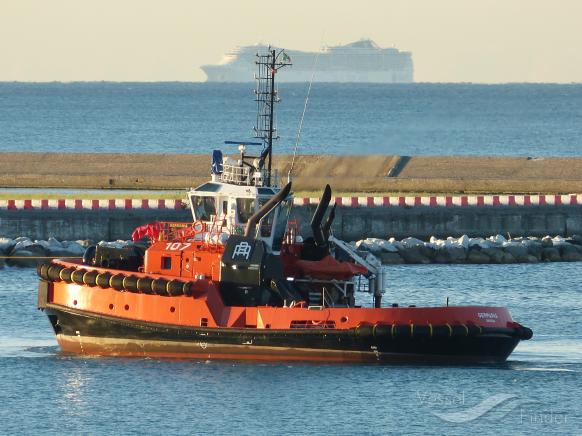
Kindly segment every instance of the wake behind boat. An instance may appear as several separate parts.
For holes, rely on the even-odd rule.
[[[521,340],[532,338],[531,330],[515,322],[506,308],[483,306],[410,307],[382,307],[382,296],[386,284],[383,270],[363,260],[350,245],[333,237],[331,230],[335,214],[330,185],[325,187],[321,200],[309,224],[312,236],[302,240],[300,223],[289,219],[292,202],[291,181],[281,188],[271,165],[273,144],[275,138],[274,105],[278,99],[275,81],[277,71],[290,63],[283,50],[271,50],[259,56],[256,95],[259,108],[255,132],[261,143],[238,141],[240,157],[225,156],[218,149],[213,152],[211,180],[188,192],[194,222],[155,222],[140,227],[132,234],[135,240],[147,240],[146,245],[119,247],[102,244],[88,248],[81,262],[58,260],[39,265],[38,307],[47,314],[63,352],[91,355],[188,357],[211,359],[292,360],[350,362],[503,362]],[[374,297],[374,307],[362,307],[356,300],[362,276],[366,277]],[[262,153],[247,154],[247,147],[263,145]]]

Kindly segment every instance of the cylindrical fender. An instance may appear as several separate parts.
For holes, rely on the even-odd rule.
[[[467,326],[462,324],[460,325],[456,325],[452,326],[452,336],[457,337],[469,336],[469,331]]]
[[[111,274],[107,272],[102,272],[97,275],[96,280],[96,285],[100,287],[105,289],[110,287],[110,282]]]
[[[361,324],[357,326],[355,330],[356,336],[360,337],[364,337],[364,338],[373,336],[373,330],[374,326],[366,324]]]
[[[75,269],[69,268],[64,268],[60,271],[59,276],[59,278],[63,281],[69,283],[73,282],[71,277],[74,270]]]
[[[110,277],[109,283],[109,287],[119,291],[123,290],[123,279],[126,277],[122,274],[115,274]]]
[[[166,289],[168,281],[164,279],[154,279],[151,284],[151,289],[154,294],[161,295],[167,295]]]
[[[184,282],[183,286],[182,287],[182,291],[183,295],[191,297],[193,294],[193,288],[194,284],[191,282]]]
[[[182,295],[183,291],[182,286],[183,288],[183,282],[176,280],[172,280],[167,283],[166,290],[166,295],[175,296],[177,296]]]
[[[373,328],[373,336],[376,338],[386,338],[384,337],[390,338],[391,336],[391,326],[389,325],[376,324]]]
[[[516,335],[519,339],[524,340],[528,340],[532,338],[533,337],[533,333],[532,329],[525,327],[521,325],[519,325],[515,328],[516,332]]]
[[[479,326],[473,325],[474,324],[469,324],[468,326],[467,324],[468,332],[468,336],[469,336],[473,337],[478,335],[481,334],[482,330],[483,329]]]
[[[414,327],[412,331],[412,334],[414,338],[429,338],[431,334],[431,329],[429,325],[414,325]]]
[[[435,338],[439,338],[450,337],[451,335],[451,330],[450,326],[444,325],[434,325],[432,331],[433,329],[433,337]]]
[[[48,269],[50,265],[50,263],[39,263],[37,266],[37,275],[44,280],[48,280],[49,279],[48,274]]]
[[[138,292],[137,284],[138,280],[138,278],[132,275],[128,275],[126,276],[125,276],[122,282],[122,286],[124,290],[131,292]]]
[[[60,265],[54,264],[52,264],[48,266],[47,271],[47,275],[49,280],[56,281],[61,281],[59,274],[64,267]]]
[[[98,274],[96,271],[87,271],[83,276],[83,283],[88,286],[92,287],[96,285],[96,278]]]
[[[411,325],[399,325],[393,324],[391,330],[391,336],[394,338],[402,338],[411,337],[411,334],[412,330]]]
[[[83,278],[84,274],[88,271],[84,269],[76,269],[72,272],[71,277],[71,281],[76,284],[79,285],[84,285]]]
[[[141,277],[137,279],[137,281],[136,286],[138,291],[141,292],[145,294],[151,294],[153,293],[152,286],[154,280],[151,279],[146,277],[147,278],[141,278]]]

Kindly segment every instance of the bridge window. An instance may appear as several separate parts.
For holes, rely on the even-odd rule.
[[[216,201],[214,197],[210,196],[192,196],[191,198],[194,214],[196,220],[209,221],[211,220],[211,216],[216,216]]]
[[[255,212],[255,199],[251,198],[236,198],[237,210],[237,214],[238,222],[242,224],[247,223],[249,219]]]

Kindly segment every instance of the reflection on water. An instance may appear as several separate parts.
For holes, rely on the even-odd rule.
[[[87,373],[80,368],[73,368],[68,372],[67,372],[61,386],[63,392],[61,406],[62,412],[70,416],[81,417],[87,415],[86,406],[87,408],[86,392],[85,392],[87,380],[86,381]]]

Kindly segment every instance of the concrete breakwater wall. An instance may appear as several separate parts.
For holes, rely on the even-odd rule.
[[[444,238],[449,236],[458,237],[464,234],[473,237],[508,233],[514,237],[555,235],[570,236],[582,233],[582,199],[580,195],[567,196],[544,196],[542,203],[539,196],[513,198],[513,206],[507,199],[511,197],[495,196],[476,198],[483,206],[473,205],[474,200],[468,196],[466,202],[460,197],[425,197],[395,197],[397,201],[391,202],[391,197],[353,197],[338,206],[333,228],[334,234],[344,240],[358,240],[369,237],[384,238],[394,237],[400,239],[411,237],[427,240],[431,237]],[[177,200],[166,201],[162,208],[160,200],[61,200],[12,200],[3,200],[8,205],[0,206],[0,236],[15,238],[24,235],[34,239],[46,239],[53,237],[62,240],[88,239],[99,240],[127,239],[135,227],[151,221],[191,221],[190,211],[181,207]],[[309,222],[315,208],[315,202],[308,199],[298,199],[292,215],[302,223],[301,231],[304,236],[309,235]]]

